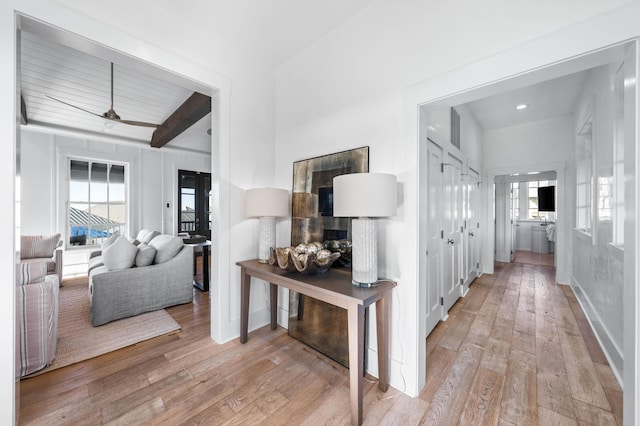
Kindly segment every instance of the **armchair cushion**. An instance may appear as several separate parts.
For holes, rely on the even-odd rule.
[[[105,267],[111,271],[127,269],[131,268],[135,261],[138,248],[131,243],[127,238],[122,237],[117,239],[102,251],[102,259]]]
[[[29,235],[21,236],[21,259],[44,258],[52,258],[54,254],[54,250],[60,245],[60,233],[46,237],[39,235],[31,236]]]

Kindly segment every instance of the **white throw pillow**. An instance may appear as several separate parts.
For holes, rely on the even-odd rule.
[[[111,271],[127,269],[132,267],[136,258],[138,248],[131,243],[127,238],[117,238],[113,243],[103,250],[102,257],[105,267]]]
[[[154,247],[144,244],[140,244],[138,247],[138,251],[135,260],[135,265],[138,267],[143,267],[151,265],[153,262],[156,254],[156,250]]]
[[[136,238],[141,244],[148,244],[151,240],[161,234],[160,233],[160,232],[152,230],[146,229],[142,229],[138,234]]]
[[[120,236],[121,235],[117,232],[114,232],[113,234],[102,242],[101,248],[103,251],[108,247],[114,243]]]
[[[184,245],[182,238],[163,234],[152,239],[149,244],[156,249],[156,254],[154,260],[154,264],[157,264],[165,262],[176,256],[180,251]]]

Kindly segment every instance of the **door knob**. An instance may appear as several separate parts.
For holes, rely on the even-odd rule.
[[[447,243],[452,245],[454,244],[454,240],[453,239],[449,239],[448,238]]]
[[[469,232],[469,236],[472,237],[474,236],[474,233],[473,232]]]

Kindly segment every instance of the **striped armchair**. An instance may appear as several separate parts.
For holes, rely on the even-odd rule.
[[[58,282],[62,285],[63,262],[62,241],[59,233],[51,236],[33,235],[25,235],[21,236],[21,264],[36,262],[45,262],[47,266],[47,274],[54,274],[58,276]]]
[[[59,283],[57,275],[47,275],[47,265],[46,261],[21,263],[20,272],[20,285],[17,292],[19,307],[18,315],[21,323],[19,340],[20,344],[20,357],[21,363],[20,376],[23,377],[41,369],[52,363],[55,357],[57,347],[58,325],[58,307]]]

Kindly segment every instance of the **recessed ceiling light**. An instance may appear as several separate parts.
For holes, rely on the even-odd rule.
[[[516,106],[516,109],[519,110],[523,110],[527,108],[528,106],[528,104],[520,104]]]

